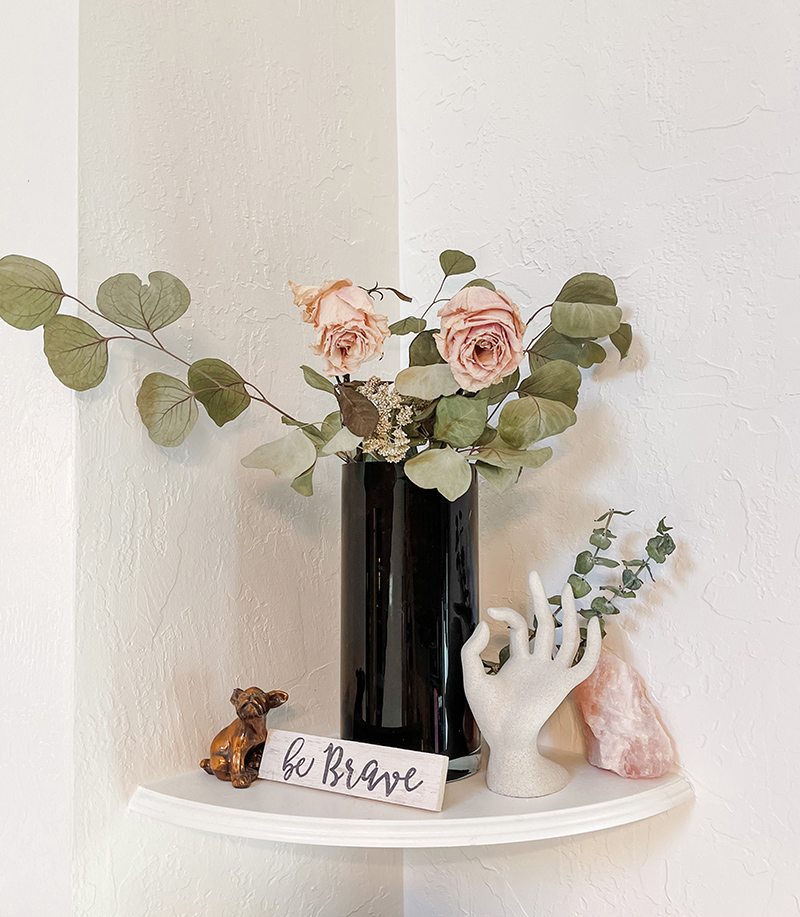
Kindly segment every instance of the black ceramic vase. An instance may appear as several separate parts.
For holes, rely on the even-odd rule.
[[[369,743],[448,755],[451,760],[448,781],[477,771],[481,738],[465,697],[460,652],[478,622],[478,491],[475,476],[467,493],[451,503],[435,490],[421,490],[405,476],[402,465],[382,462],[348,463],[342,469],[341,675],[342,737]]]

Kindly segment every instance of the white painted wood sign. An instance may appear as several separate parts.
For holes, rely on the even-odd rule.
[[[268,732],[259,773],[260,778],[384,802],[436,811],[442,808],[448,763],[446,756],[386,747],[351,741],[272,729]]]

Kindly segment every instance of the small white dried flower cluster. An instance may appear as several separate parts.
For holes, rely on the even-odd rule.
[[[404,459],[410,444],[409,439],[403,427],[411,422],[415,409],[421,403],[416,399],[407,398],[397,393],[391,382],[382,382],[379,377],[373,376],[365,383],[359,387],[358,391],[370,400],[379,411],[379,421],[371,436],[363,440],[362,447],[364,451],[381,456],[391,463],[397,463]]]

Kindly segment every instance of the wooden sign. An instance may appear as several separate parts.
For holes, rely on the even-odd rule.
[[[445,756],[279,730],[269,729],[259,772],[261,778],[374,800],[425,809],[439,812],[442,807],[448,762]]]

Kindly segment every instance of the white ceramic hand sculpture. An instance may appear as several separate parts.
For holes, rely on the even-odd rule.
[[[555,793],[569,783],[569,774],[562,766],[540,754],[536,745],[540,730],[571,690],[591,674],[599,659],[601,647],[600,621],[595,617],[589,621],[584,655],[577,665],[572,664],[581,639],[572,589],[567,584],[562,592],[563,638],[561,647],[554,659],[554,622],[540,577],[533,571],[528,579],[538,625],[532,653],[529,641],[529,622],[511,608],[489,608],[488,615],[510,626],[510,658],[495,676],[485,671],[479,654],[487,647],[490,635],[487,623],[481,622],[462,648],[462,658],[466,696],[479,727],[490,746],[487,779],[489,789],[498,794],[517,797],[537,797]]]

